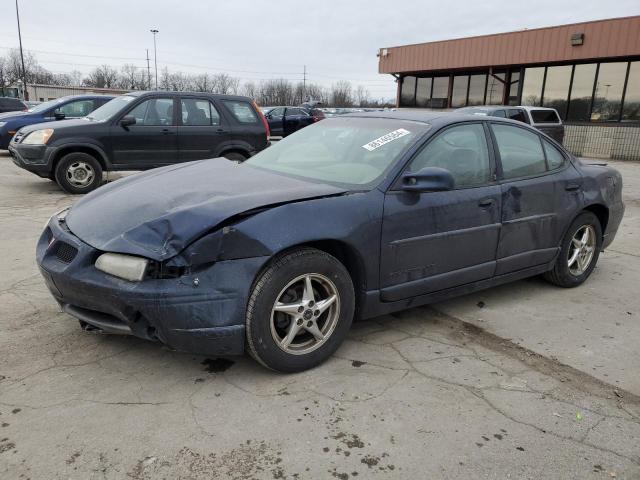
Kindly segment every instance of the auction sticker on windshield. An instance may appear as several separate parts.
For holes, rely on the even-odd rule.
[[[405,129],[401,128],[396,130],[382,136],[362,146],[364,148],[369,151],[373,151],[378,148],[386,144],[395,140],[411,133],[411,132]]]

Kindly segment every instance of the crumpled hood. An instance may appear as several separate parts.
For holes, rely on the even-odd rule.
[[[309,182],[273,173],[244,164],[237,164],[226,159],[220,158],[164,167],[122,179],[104,186],[88,194],[74,205],[66,217],[67,226],[80,239],[99,250],[139,255],[160,261],[173,257],[194,241],[228,218],[256,208],[322,196],[340,194],[347,190],[329,185]]]

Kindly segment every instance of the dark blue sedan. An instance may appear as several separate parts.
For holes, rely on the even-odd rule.
[[[19,129],[25,126],[46,122],[65,119],[80,118],[89,115],[92,111],[108,102],[114,96],[98,95],[75,95],[60,98],[39,104],[27,111],[5,113],[0,115],[0,149],[7,149],[12,138]]]
[[[64,311],[77,318],[84,329],[127,334],[160,342],[180,350],[209,355],[241,354],[246,348],[255,359],[269,368],[290,373],[314,367],[330,356],[344,340],[354,317],[373,317],[539,274],[560,287],[575,287],[590,277],[601,251],[612,243],[624,212],[621,175],[611,167],[580,162],[546,135],[516,121],[451,113],[379,112],[334,117],[305,128],[240,164],[221,159],[205,160],[157,169],[111,183],[85,196],[69,210],[53,215],[39,241],[36,258],[49,289]]]

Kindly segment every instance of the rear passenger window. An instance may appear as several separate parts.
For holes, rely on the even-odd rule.
[[[506,118],[506,114],[504,110],[497,110],[493,112],[492,116],[504,118]]]
[[[543,139],[543,143],[549,169],[553,170],[560,167],[564,162],[564,157],[557,147],[553,146],[548,140]]]
[[[541,142],[538,135],[523,128],[508,125],[492,124],[492,128],[496,139],[502,165],[503,175],[505,179],[535,175],[546,171],[546,164]]]
[[[211,104],[208,100],[200,99],[182,99],[181,103],[182,117],[182,124],[185,126],[215,126],[220,125],[220,116],[214,105]]]
[[[487,183],[490,177],[490,167],[488,151],[484,129],[481,124],[466,124],[449,128],[430,141],[426,146],[411,162],[409,166],[409,171],[416,172],[426,167],[439,167],[448,170],[454,178],[456,187],[467,187],[481,185]]]
[[[235,118],[239,122],[244,124],[257,123],[258,119],[253,109],[249,103],[241,101],[224,100],[225,105]]]
[[[303,115],[304,115],[304,112],[299,108],[287,108],[286,112],[286,116]]]
[[[534,123],[560,123],[560,120],[555,110],[531,110],[531,115]]]
[[[511,109],[509,110],[508,111],[508,118],[525,123],[528,123],[525,116],[524,112],[520,110],[515,109]]]

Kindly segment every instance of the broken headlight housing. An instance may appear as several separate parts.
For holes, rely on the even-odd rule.
[[[149,260],[141,257],[116,253],[104,253],[98,257],[95,263],[96,268],[110,275],[115,276],[130,281],[139,281],[143,280],[146,274]]]

